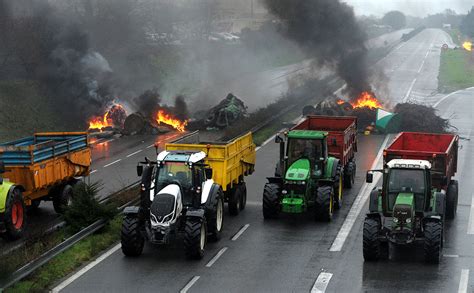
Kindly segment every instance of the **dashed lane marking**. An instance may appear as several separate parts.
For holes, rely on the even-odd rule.
[[[93,170],[90,172],[90,176],[91,175],[97,172],[99,170]]]
[[[247,224],[245,225],[233,236],[231,240],[234,241],[235,241],[249,228],[250,224]]]
[[[469,270],[467,269],[462,269],[461,273],[459,286],[458,289],[458,293],[467,293],[469,278]]]
[[[117,163],[121,161],[121,159],[119,159],[103,166],[105,168],[106,168]]]
[[[155,144],[152,144],[146,147],[147,149],[151,148],[155,146]]]
[[[102,255],[94,261],[90,263],[86,266],[70,277],[54,288],[51,292],[55,293],[59,292],[76,280],[87,272],[95,266],[120,249],[122,244],[118,244]]]
[[[359,192],[350,210],[333,243],[330,248],[330,251],[334,252],[341,251],[344,244],[357,219],[369,196],[371,191],[378,181],[382,175],[377,172],[374,175],[373,183],[364,183]],[[371,170],[375,169],[382,161],[383,151],[387,144],[389,140],[389,136],[386,136],[384,141],[381,146],[376,158],[371,166]]]
[[[473,193],[472,197],[470,209],[470,213],[468,225],[468,229],[467,234],[472,235],[474,235],[474,195]]]
[[[459,258],[459,255],[454,255],[446,254],[444,255],[443,256],[443,257],[450,258]]]
[[[311,290],[311,293],[324,293],[326,290],[333,275],[332,273],[325,272],[321,272],[315,282]]]
[[[194,276],[186,285],[180,292],[181,293],[187,293],[190,288],[199,280],[200,276]]]
[[[405,96],[403,100],[403,103],[406,103],[408,100],[410,96],[415,84],[417,80],[416,77],[411,84],[408,90],[406,95]]]
[[[128,158],[133,156],[143,151],[144,150],[139,150],[126,156]]]
[[[210,268],[225,252],[228,248],[229,247],[224,247],[206,264],[206,267]]]

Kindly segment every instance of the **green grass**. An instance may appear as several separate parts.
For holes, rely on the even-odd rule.
[[[441,54],[441,61],[439,77],[439,91],[443,93],[447,93],[474,86],[474,55],[462,49],[458,49],[456,50],[449,50]]]
[[[71,248],[59,255],[39,269],[29,277],[11,287],[6,289],[6,292],[29,292],[33,291],[41,292],[46,291],[56,284],[59,280],[67,276],[81,266],[89,262],[102,252],[110,247],[118,241],[120,237],[120,233],[122,218],[121,214],[114,218],[107,226],[97,233],[86,238],[76,244]]]

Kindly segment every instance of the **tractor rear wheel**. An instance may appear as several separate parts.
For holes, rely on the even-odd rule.
[[[266,183],[264,188],[263,197],[263,213],[264,219],[273,219],[278,218],[278,217],[280,210],[280,204],[279,199],[280,191],[281,187],[277,184],[271,183]]]
[[[228,203],[228,207],[230,215],[234,216],[238,215],[241,209],[241,200],[242,194],[241,190],[240,185],[236,185],[231,192]]]
[[[334,209],[334,197],[333,188],[330,186],[322,186],[317,189],[316,202],[315,219],[319,221],[324,221],[328,222],[331,221]]]
[[[446,197],[446,209],[445,213],[446,219],[454,219],[456,215],[457,211],[458,201],[458,182],[454,179],[449,185],[447,190]]]
[[[440,261],[441,253],[442,249],[443,233],[442,223],[437,221],[433,221],[425,223],[424,234],[424,249],[425,261],[429,263],[438,264]]]
[[[381,253],[381,244],[379,238],[378,239],[380,228],[380,221],[376,219],[372,218],[365,218],[364,222],[363,231],[363,256],[365,261],[376,261],[380,259]]]
[[[347,167],[344,171],[344,187],[349,189],[352,188],[353,185],[355,180],[355,163],[351,162],[349,162]]]
[[[185,225],[184,244],[185,254],[187,258],[192,259],[202,259],[204,255],[204,251],[207,241],[207,233],[206,218],[188,218]]]
[[[134,257],[141,255],[144,247],[145,240],[141,232],[141,225],[138,217],[125,216],[122,223],[121,236],[121,246],[123,254],[127,256]]]
[[[70,205],[72,202],[73,192],[73,188],[70,184],[66,184],[60,188],[58,192],[54,195],[53,200],[53,206],[56,213],[60,214],[64,214],[66,210]]]
[[[25,206],[21,190],[15,188],[9,192],[6,202],[5,209],[4,220],[6,231],[4,235],[6,239],[11,241],[19,239],[23,236],[26,225],[26,217]]]
[[[209,222],[209,240],[216,241],[220,240],[224,222],[224,200],[223,195],[221,190],[219,190],[218,196],[214,197],[214,201],[210,213],[208,213],[210,221]]]

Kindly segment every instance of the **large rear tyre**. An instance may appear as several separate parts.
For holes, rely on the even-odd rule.
[[[381,248],[381,244],[379,238],[378,239],[380,228],[380,221],[376,219],[372,218],[365,218],[364,222],[363,233],[363,256],[365,261],[375,261],[379,260],[382,253]]]
[[[7,197],[5,208],[4,221],[6,232],[3,237],[10,241],[16,240],[22,237],[24,233],[26,226],[26,217],[25,206],[23,198],[22,193],[18,188],[16,188],[12,190],[11,189]]]
[[[441,253],[442,249],[443,233],[442,223],[437,221],[433,221],[425,223],[424,236],[424,251],[425,261],[429,263],[436,264],[440,262]]]
[[[209,219],[209,228],[208,226],[209,234],[209,240],[215,242],[220,240],[223,227],[224,223],[224,200],[223,196],[222,191],[219,191],[219,196],[215,197]]]
[[[456,215],[457,211],[458,201],[458,182],[454,179],[449,185],[447,190],[446,197],[446,209],[445,213],[446,219],[454,219]]]
[[[125,216],[122,223],[121,236],[121,246],[123,254],[130,257],[136,257],[142,254],[144,246],[145,240],[141,232],[141,227],[139,219],[136,217]]]
[[[58,192],[54,195],[53,200],[53,206],[56,213],[60,214],[64,214],[68,207],[70,206],[72,202],[73,192],[73,188],[70,184],[66,184],[60,188]]]
[[[316,201],[315,218],[318,221],[323,221],[327,222],[331,221],[333,215],[334,209],[334,197],[333,188],[329,186],[322,186],[317,189]]]
[[[204,252],[207,241],[207,231],[206,222],[205,218],[201,219],[197,218],[188,218],[186,221],[185,227],[184,244],[185,254],[188,259],[202,259],[204,255]]]
[[[277,184],[271,183],[267,183],[264,188],[263,197],[263,213],[264,219],[273,219],[278,218],[280,211],[280,204],[279,199],[281,187]]]
[[[240,185],[236,185],[232,191],[230,195],[228,203],[228,207],[230,215],[234,216],[238,215],[241,209],[241,200],[242,194],[241,190]]]

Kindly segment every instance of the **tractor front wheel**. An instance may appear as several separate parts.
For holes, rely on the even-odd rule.
[[[127,256],[134,257],[141,255],[144,247],[145,240],[141,232],[141,226],[138,217],[132,216],[125,216],[122,223],[121,236],[121,246],[123,254]]]
[[[367,218],[364,220],[363,235],[363,256],[365,261],[376,261],[380,259],[381,253],[381,244],[379,238],[378,239],[380,228],[380,221],[376,219],[372,218]]]
[[[328,222],[331,221],[334,209],[334,197],[333,188],[330,186],[322,186],[317,189],[316,202],[315,219],[319,221],[324,221]]]
[[[449,185],[447,190],[446,197],[446,208],[445,213],[446,219],[454,219],[456,215],[457,211],[458,199],[458,182],[454,179]]]
[[[4,220],[6,231],[4,235],[6,239],[11,241],[19,239],[23,236],[26,225],[26,218],[25,205],[23,199],[22,193],[17,187],[9,192],[6,202],[5,209]]]
[[[274,219],[278,217],[280,210],[280,204],[279,199],[280,191],[281,187],[277,184],[271,183],[267,183],[264,188],[263,197],[263,213],[264,219]]]
[[[437,221],[430,221],[425,224],[424,235],[424,249],[425,261],[429,263],[438,264],[440,261],[441,253],[442,249],[443,233],[442,223]]]
[[[207,241],[207,233],[206,218],[187,218],[185,226],[184,243],[185,253],[186,257],[190,259],[202,259],[204,255],[204,252]]]

